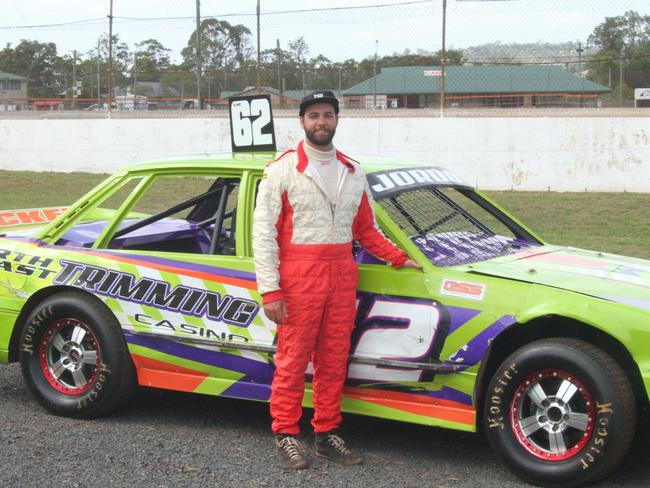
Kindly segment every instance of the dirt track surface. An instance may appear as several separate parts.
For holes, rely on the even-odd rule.
[[[110,416],[89,421],[79,421],[49,415],[32,398],[22,380],[19,365],[0,366],[0,487],[46,486],[69,487],[125,486],[168,487],[289,487],[298,486],[321,487],[494,487],[505,488],[526,486],[499,464],[484,436],[348,415],[344,432],[352,447],[366,458],[363,466],[346,468],[310,457],[311,469],[296,473],[282,473],[276,465],[268,423],[268,409],[266,404],[148,389],[142,389],[136,400],[125,409]],[[597,487],[647,487],[650,476],[650,436],[647,427],[637,438],[621,469]],[[304,438],[311,445],[310,435]]]

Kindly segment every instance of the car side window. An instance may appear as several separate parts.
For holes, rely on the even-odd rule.
[[[130,210],[109,242],[107,248],[114,249],[166,252],[178,252],[199,254],[236,255],[236,207],[240,178],[219,178],[203,176],[171,176],[157,178],[147,189]]]
[[[188,253],[193,254],[236,255],[236,209],[240,177],[230,177],[174,175],[136,178],[116,191],[86,215],[83,221],[69,229],[59,242],[63,245],[140,251]]]
[[[132,195],[135,190],[143,181],[143,177],[133,177],[117,183],[106,196],[94,202],[83,202],[75,218],[75,224],[71,227],[56,241],[56,245],[91,248],[96,240],[104,231],[106,227],[115,217],[123,203]]]

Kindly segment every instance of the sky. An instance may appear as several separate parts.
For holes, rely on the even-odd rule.
[[[274,48],[278,39],[284,49],[291,40],[304,36],[312,55],[322,54],[333,61],[372,56],[377,52],[380,56],[411,50],[437,51],[441,48],[442,0],[305,0],[297,1],[275,0],[261,0],[261,49]],[[650,0],[447,0],[447,48],[464,48],[490,42],[508,43],[586,41],[592,30],[608,16],[620,15],[629,10],[650,15]],[[3,0],[0,21],[0,47],[27,39],[56,43],[60,55],[70,53],[74,50],[84,53],[95,47],[99,35],[108,32],[109,0]],[[171,56],[174,61],[180,60],[180,50],[185,46],[195,27],[196,0],[113,0],[114,32],[133,49],[134,44],[153,37],[172,50]],[[201,0],[201,17],[214,16],[234,24],[245,24],[255,36],[256,0]]]

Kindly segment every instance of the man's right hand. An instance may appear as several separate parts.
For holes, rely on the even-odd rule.
[[[288,312],[285,303],[284,299],[280,299],[275,301],[264,304],[264,311],[267,317],[278,325],[284,322],[288,316]]]

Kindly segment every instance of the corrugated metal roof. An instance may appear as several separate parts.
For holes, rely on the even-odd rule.
[[[471,65],[469,66],[446,66],[446,77],[445,90],[447,94],[477,94],[544,93],[603,93],[612,91],[607,87],[570,73],[561,66],[550,65]],[[438,93],[440,89],[440,66],[408,66],[383,68],[376,76],[376,93],[381,94],[409,94]],[[343,96],[367,95],[375,93],[375,76],[344,91]]]
[[[18,75],[1,71],[0,72],[0,80],[12,80],[25,81],[29,81],[29,78],[28,78]]]

